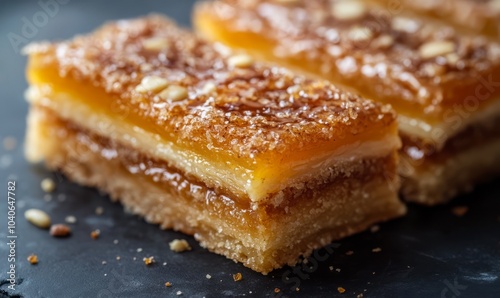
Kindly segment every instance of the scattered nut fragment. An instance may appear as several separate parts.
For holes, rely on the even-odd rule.
[[[71,224],[75,224],[77,222],[77,218],[75,216],[69,215],[71,216],[67,216],[65,219],[65,222]]]
[[[56,186],[54,181],[50,178],[46,178],[41,181],[41,187],[43,191],[49,193],[54,191]]]
[[[392,36],[388,35],[382,35],[375,39],[373,43],[374,47],[384,49],[391,47],[394,43],[394,39]]]
[[[34,265],[38,264],[39,261],[37,255],[33,254],[31,254],[27,259],[30,264]]]
[[[248,55],[242,54],[238,55],[236,55],[229,58],[228,60],[228,64],[233,67],[244,68],[250,67],[254,62],[253,58]]]
[[[159,37],[152,37],[154,38],[150,38],[143,41],[143,45],[145,49],[153,51],[158,51],[165,50],[169,48],[169,43],[168,39]]]
[[[336,19],[343,20],[352,20],[360,18],[364,16],[367,12],[366,6],[360,1],[348,0],[347,1],[343,0],[344,1],[336,1],[332,3],[331,11],[333,15]]]
[[[275,288],[274,291],[274,293],[279,293],[280,291],[280,289],[279,288]]]
[[[98,206],[95,210],[95,214],[98,215],[102,215],[104,212],[104,208],[99,206],[99,208]]]
[[[98,229],[95,230],[90,233],[91,238],[94,239],[94,240],[99,238],[100,236],[100,230]]]
[[[159,91],[167,87],[169,82],[165,79],[157,76],[147,76],[142,79],[140,84],[135,88],[136,91],[140,93],[145,93],[150,91],[152,92]]]
[[[237,274],[233,274],[233,278],[235,282],[241,281],[243,278],[241,273],[235,273]]]
[[[166,287],[170,287],[173,285],[169,282],[166,282],[165,285]]]
[[[358,293],[357,298],[363,298],[364,296],[362,293],[360,294],[359,295]]]
[[[192,249],[187,241],[183,239],[182,240],[176,239],[169,243],[170,250],[171,250],[175,252],[180,252],[189,251]]]
[[[46,229],[50,227],[51,223],[51,220],[48,214],[43,211],[36,209],[28,209],[30,210],[26,210],[24,214],[27,221],[40,228]]]
[[[448,54],[454,51],[455,47],[454,43],[450,41],[432,41],[424,44],[420,46],[419,51],[421,57],[425,59],[428,59],[443,55]]]
[[[207,82],[203,87],[201,91],[202,94],[209,94],[215,91],[216,90],[216,86],[215,83],[211,82]]]
[[[383,250],[379,247],[375,248],[374,249],[373,247],[372,252],[377,253],[382,251]]]
[[[70,235],[71,234],[71,230],[67,225],[61,224],[55,224],[51,226],[50,231],[50,235],[54,237],[66,237]]]
[[[354,41],[355,42],[367,41],[373,37],[373,32],[367,27],[361,27],[358,26],[354,27],[350,30],[348,35],[350,40]]]
[[[211,279],[211,275],[210,274],[206,274],[206,278],[209,279]]]
[[[335,271],[337,272],[341,272],[341,269],[340,268],[336,268]]]
[[[460,217],[464,216],[468,211],[469,208],[466,206],[457,206],[452,209],[452,212],[455,216]]]
[[[177,291],[176,294],[178,296],[182,295],[182,292],[181,291]]]
[[[340,294],[342,294],[346,292],[345,288],[341,287],[338,287],[337,289]]]
[[[345,254],[345,255],[350,256],[354,254],[354,253],[351,249],[349,252],[348,250]]]
[[[148,266],[153,264],[154,263],[155,263],[154,257],[152,256],[150,257],[146,257],[148,258],[144,257],[143,259],[144,263]]]
[[[102,265],[106,265],[107,263],[107,261],[102,261]]]
[[[165,100],[174,101],[180,101],[186,99],[188,96],[188,91],[185,87],[174,85],[172,85],[162,91],[158,94],[159,97]]]

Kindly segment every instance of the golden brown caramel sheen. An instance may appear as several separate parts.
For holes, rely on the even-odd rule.
[[[242,48],[262,59],[277,62],[289,67],[353,88],[369,98],[391,104],[399,113],[411,118],[422,119],[431,124],[442,122],[445,112],[456,104],[463,105],[466,98],[475,98],[480,110],[500,95],[500,45],[481,37],[466,37],[450,27],[440,26],[430,22],[401,15],[393,15],[386,9],[372,6],[356,1],[342,1],[310,0],[285,1],[267,0],[248,1],[238,0],[223,0],[199,4],[195,13],[195,25],[200,33],[211,39],[220,41],[234,48]],[[487,87],[486,81],[494,82]],[[346,3],[357,3],[355,7]]]
[[[76,38],[72,41],[53,44],[40,44],[29,47],[30,62],[28,74],[30,83],[36,85],[47,84],[61,92],[86,89],[88,94],[95,94],[86,100],[97,108],[122,116],[132,123],[149,131],[153,131],[183,147],[198,148],[239,158],[257,159],[268,153],[281,154],[288,152],[312,149],[319,144],[327,144],[330,149],[353,141],[353,136],[374,133],[395,123],[395,115],[391,109],[342,91],[326,82],[310,80],[292,74],[284,69],[251,62],[248,66],[234,62],[233,55],[226,49],[201,40],[188,32],[177,28],[174,24],[159,15],[147,18],[109,23],[93,34]],[[137,88],[147,76],[164,78],[170,85],[181,86],[187,89],[187,98],[175,101],[165,99],[155,91],[144,91]]]
[[[411,11],[419,14],[425,17],[430,17],[436,20],[441,20],[458,27],[471,34],[482,34],[496,40],[500,39],[500,0],[422,0],[418,1],[408,0],[403,0],[398,2],[399,6],[398,10]],[[369,0],[388,8],[391,4],[391,0]]]

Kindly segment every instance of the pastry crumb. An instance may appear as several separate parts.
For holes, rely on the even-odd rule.
[[[346,292],[345,288],[341,287],[338,287],[337,290],[340,294],[342,294]]]
[[[77,218],[74,216],[70,215],[65,218],[65,222],[71,224],[75,224],[77,222]]]
[[[452,212],[455,216],[460,217],[464,216],[468,211],[468,207],[466,206],[457,206],[452,209]]]
[[[90,233],[91,238],[94,239],[94,240],[99,238],[100,236],[100,230],[98,229],[94,230]]]
[[[66,237],[70,235],[71,233],[71,228],[64,224],[55,224],[51,226],[50,231],[50,235],[54,237]]]
[[[49,193],[53,192],[55,190],[56,186],[55,182],[50,178],[46,178],[41,181],[41,187],[44,192]]]
[[[95,214],[98,215],[102,215],[104,212],[104,208],[99,206],[99,208],[98,206],[95,210]]]
[[[31,254],[27,259],[30,264],[34,265],[38,264],[39,260],[38,261],[38,256],[34,254]]]
[[[176,239],[169,243],[170,249],[171,250],[175,252],[179,252],[190,251],[191,249],[190,245],[189,244],[186,240],[182,239],[183,240]]]
[[[379,247],[375,247],[377,248],[374,248],[373,247],[372,252],[377,253],[382,251],[383,250]]]
[[[233,278],[235,282],[241,281],[243,278],[241,273],[235,273],[237,274],[233,274]]]
[[[154,257],[152,255],[151,257],[143,258],[144,263],[148,266],[153,264],[154,263],[155,263]]]

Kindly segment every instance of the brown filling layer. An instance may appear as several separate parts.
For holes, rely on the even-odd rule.
[[[454,137],[448,140],[443,148],[439,149],[432,143],[425,142],[418,138],[405,135],[401,135],[403,142],[403,147],[400,151],[404,154],[417,165],[421,165],[424,161],[427,162],[437,163],[442,162],[448,158],[475,146],[480,146],[485,143],[489,142],[492,138],[500,135],[500,116],[483,125],[470,126]]]
[[[316,199],[320,198],[322,190],[335,184],[344,187],[348,186],[350,181],[366,183],[378,177],[383,173],[386,180],[393,182],[396,178],[396,160],[393,153],[381,158],[362,160],[350,163],[348,171],[335,176],[332,180],[318,181],[313,181],[309,184],[290,187],[280,194],[280,203],[276,204],[269,201],[259,203],[257,209],[247,200],[237,200],[208,187],[195,179],[184,174],[179,170],[170,166],[164,161],[151,158],[137,151],[124,146],[112,140],[106,139],[66,121],[62,120],[46,109],[46,114],[50,115],[50,119],[59,129],[58,135],[75,136],[82,146],[76,149],[80,155],[90,151],[98,153],[108,160],[117,160],[125,170],[133,174],[147,179],[159,185],[164,189],[174,195],[186,198],[191,198],[192,203],[221,214],[228,214],[244,223],[252,225],[258,225],[278,215],[284,215],[291,208],[307,205]]]

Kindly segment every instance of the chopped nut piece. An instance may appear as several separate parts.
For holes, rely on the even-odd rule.
[[[154,263],[155,263],[154,257],[152,256],[147,258],[145,258],[147,257],[143,258],[144,263],[148,266]]]
[[[342,287],[338,287],[337,289],[340,294],[341,292],[341,294],[346,292],[346,290]]]
[[[149,91],[153,92],[161,90],[167,87],[169,82],[165,79],[160,77],[154,76],[146,76],[141,80],[141,84],[137,86],[135,90],[138,92],[143,93],[149,92]]]
[[[394,39],[392,36],[388,35],[383,35],[375,39],[373,43],[374,47],[379,48],[385,49],[388,48],[394,44]]]
[[[106,261],[102,261],[102,265],[106,265],[108,263]]]
[[[348,250],[345,254],[348,256],[350,256],[354,254],[354,253],[351,249],[349,252]]]
[[[176,294],[178,296],[182,295],[182,292],[181,291],[177,291]]]
[[[119,257],[118,255],[116,258],[117,261],[120,261],[121,259],[120,255]]]
[[[216,86],[215,83],[211,82],[207,82],[203,87],[201,91],[202,94],[209,94],[215,91],[216,90]]]
[[[42,190],[48,193],[52,192],[54,191],[56,186],[54,181],[50,178],[46,178],[41,181],[41,186]]]
[[[392,19],[391,25],[394,30],[404,32],[413,33],[417,31],[419,27],[419,24],[414,20],[409,18],[401,17],[396,17]]]
[[[170,287],[173,285],[169,282],[166,282],[165,285],[166,287]]]
[[[67,225],[61,224],[54,224],[56,225],[52,225],[50,229],[50,235],[56,237],[66,237],[70,235],[71,234],[71,230]]]
[[[357,294],[357,298],[363,298],[364,296],[362,293],[358,295]]]
[[[366,14],[367,10],[365,5],[361,1],[347,0],[348,1],[342,0],[344,1],[337,1],[333,2],[332,7],[332,13],[334,17],[340,20],[352,20],[357,19],[362,17]]]
[[[186,99],[188,96],[188,92],[186,88],[181,86],[172,85],[165,89],[157,95],[161,98],[165,100],[174,101],[180,101]]]
[[[71,224],[75,224],[77,222],[77,218],[75,216],[69,215],[71,216],[67,216],[65,219],[65,222]]]
[[[371,30],[367,27],[361,27],[357,26],[353,28],[352,28],[349,33],[349,39],[356,42],[369,40],[370,39],[373,37],[373,34]]]
[[[243,278],[241,273],[235,273],[237,274],[233,274],[233,278],[235,282],[241,281],[242,279]]]
[[[91,238],[94,239],[98,239],[100,235],[100,230],[97,229],[97,230],[92,231],[90,234]]]
[[[51,223],[51,220],[48,214],[43,211],[36,209],[28,209],[24,214],[27,221],[40,228],[46,229],[50,227]]]
[[[143,249],[142,248],[138,248],[137,251],[139,253],[143,251]]]
[[[455,47],[454,43],[450,41],[431,41],[433,42],[428,42],[420,46],[419,51],[421,57],[425,59],[428,59],[443,55],[448,54],[454,51]]]
[[[334,267],[333,266],[329,266],[330,271],[333,271],[334,269]]]
[[[377,253],[382,251],[383,250],[379,247],[372,249],[372,252]]]
[[[460,217],[464,216],[468,211],[468,207],[466,206],[457,206],[452,209],[452,212],[455,216]]]
[[[211,275],[210,274],[206,274],[206,278],[209,279],[211,279]]]
[[[169,48],[169,43],[167,39],[166,38],[156,37],[154,38],[150,38],[146,40],[143,41],[143,45],[145,49],[153,51],[158,51],[165,50]]]
[[[340,268],[336,268],[336,272],[341,272],[341,269]]]
[[[182,240],[176,239],[169,243],[170,250],[174,251],[175,252],[179,252],[190,251],[191,249],[190,245],[189,244],[186,240]]]
[[[279,293],[280,291],[280,289],[279,288],[275,288],[274,291],[274,293]]]
[[[116,238],[113,242],[114,245],[115,243],[115,245],[119,243],[119,242]]]
[[[37,255],[33,254],[31,254],[27,259],[30,264],[34,265],[38,264],[39,261]]]
[[[228,59],[228,64],[233,67],[244,68],[250,67],[254,62],[253,58],[247,55],[243,54],[239,55],[237,55],[233,56]]]

